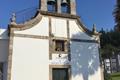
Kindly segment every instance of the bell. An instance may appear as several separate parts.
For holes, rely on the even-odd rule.
[[[63,6],[67,6],[68,4],[67,0],[62,0],[61,5]]]
[[[47,3],[51,5],[55,4],[55,0],[48,0]]]

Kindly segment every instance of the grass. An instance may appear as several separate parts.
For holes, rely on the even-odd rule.
[[[111,76],[112,80],[120,80],[120,72],[116,73],[112,73]]]

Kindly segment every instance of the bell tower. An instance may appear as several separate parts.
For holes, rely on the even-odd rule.
[[[40,6],[39,6],[41,10],[41,11],[45,11],[59,13],[64,13],[74,15],[76,15],[76,0],[40,0]]]

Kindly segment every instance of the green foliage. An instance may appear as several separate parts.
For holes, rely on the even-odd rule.
[[[112,78],[110,74],[108,74],[105,70],[104,75],[104,80],[112,80]]]
[[[115,24],[115,29],[118,31],[120,31],[120,0],[116,0],[117,2],[116,6],[114,10],[113,15],[115,18],[116,26]]]
[[[110,58],[113,54],[117,54],[120,50],[120,32],[119,31],[115,31],[111,30],[112,31],[107,32],[102,29],[101,29],[100,33],[102,33],[101,38],[100,36],[101,46],[101,54],[102,58]]]
[[[110,58],[117,50],[118,49],[110,44],[107,44],[104,46],[103,47],[101,50],[102,59],[103,58]]]
[[[112,31],[107,34],[110,36],[110,43],[114,46],[119,48],[120,46],[120,32],[116,31]]]

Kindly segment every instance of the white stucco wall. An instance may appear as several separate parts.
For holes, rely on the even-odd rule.
[[[75,41],[71,42],[71,57],[72,73],[72,80],[101,80],[101,73],[100,69],[99,56],[98,48],[98,44],[94,43],[90,43],[78,42],[73,42]]]
[[[81,26],[77,24],[76,20],[70,20],[69,23],[70,27],[69,25],[70,29],[70,38],[79,39],[91,40],[93,38],[89,36],[83,31],[83,30]]]
[[[48,35],[49,31],[49,27],[48,26],[49,22],[48,17],[45,17],[43,16],[41,21],[33,27],[29,29],[20,31],[15,31],[14,33],[18,34],[22,34],[35,35],[40,36],[40,35],[44,36],[48,36],[49,34]]]
[[[12,64],[12,68],[11,72],[12,72],[11,80],[49,80],[49,56],[48,52],[49,54],[48,40],[35,39],[29,38],[22,38],[16,37],[14,38],[13,47],[13,51]]]
[[[61,37],[67,37],[67,20],[66,19],[58,18],[52,18],[51,22],[52,20],[52,34],[54,34],[54,36]]]

